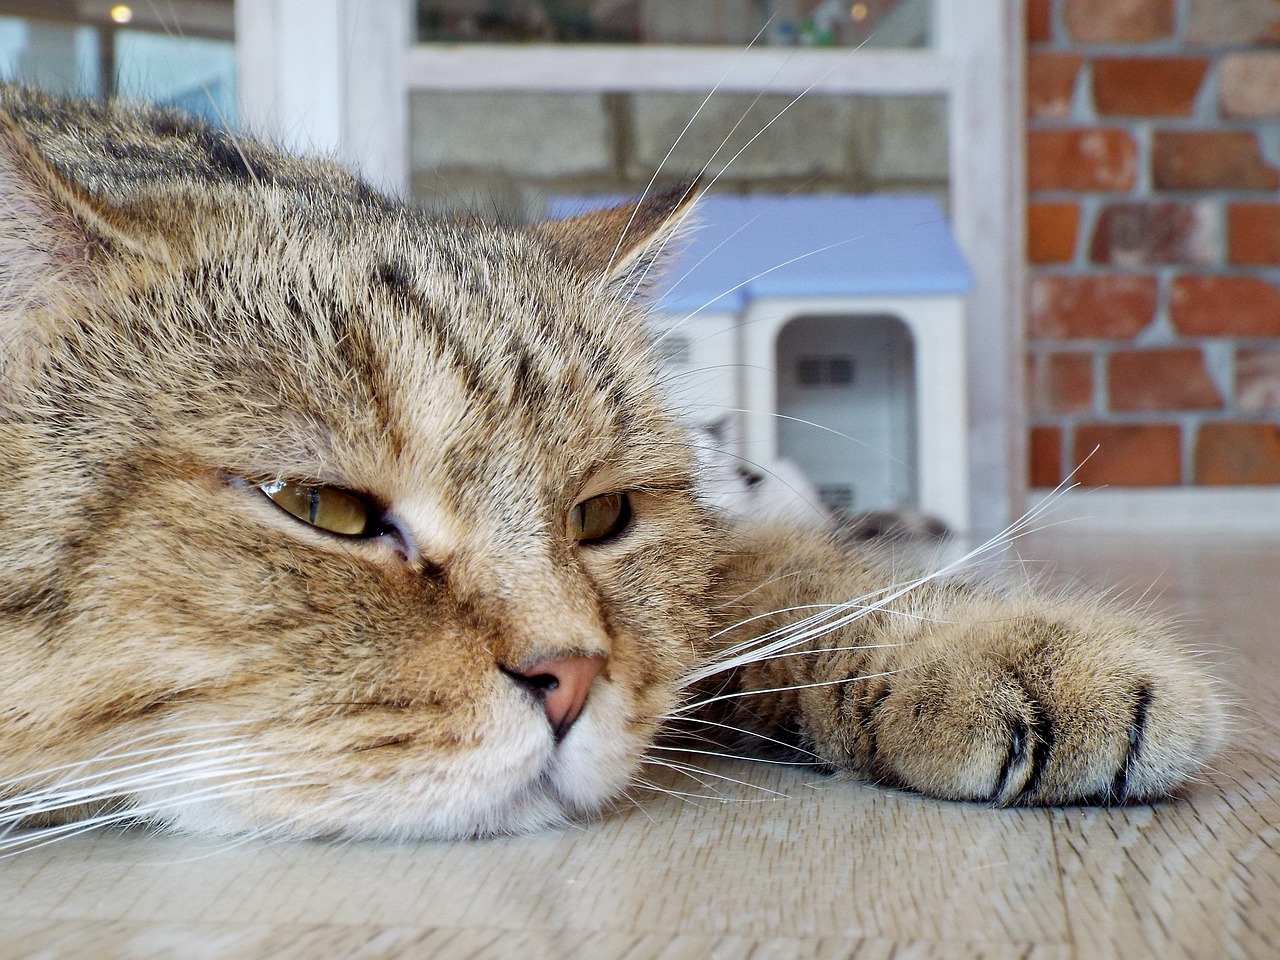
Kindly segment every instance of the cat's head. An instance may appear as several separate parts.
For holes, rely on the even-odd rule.
[[[171,119],[49,106],[24,114],[23,96],[11,94],[0,135],[0,332],[4,373],[0,394],[0,608],[2,780],[73,763],[91,801],[118,791],[145,815],[196,829],[446,836],[517,830],[595,809],[627,785],[704,627],[711,521],[693,496],[691,457],[660,397],[639,308],[629,293],[688,209],[688,190],[562,222],[520,229],[479,222],[438,222],[374,196],[334,166],[290,160]]]

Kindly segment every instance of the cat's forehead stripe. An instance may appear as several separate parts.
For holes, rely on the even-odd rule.
[[[552,317],[546,307],[513,283],[506,298],[474,282],[474,274],[458,263],[467,310],[475,312],[464,322],[446,307],[426,295],[404,262],[389,258],[374,265],[376,280],[407,313],[412,312],[418,329],[477,404],[504,418],[521,411],[541,416],[554,413],[570,392],[590,391],[603,396],[607,407],[616,406],[627,391],[621,382],[606,376],[605,372],[630,367],[616,349],[611,352],[597,340],[579,317],[569,313]]]

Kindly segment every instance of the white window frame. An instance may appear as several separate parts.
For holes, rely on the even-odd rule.
[[[826,95],[941,95],[948,104],[950,211],[953,231],[975,274],[975,288],[967,301],[971,513],[976,531],[998,530],[1022,511],[1026,493],[1023,306],[1024,300],[1024,17],[1022,0],[935,0],[935,45],[924,50],[740,49],[689,46],[412,44],[411,0],[236,0],[242,117],[253,127],[291,145],[329,152],[362,169],[371,180],[394,192],[407,193],[409,178],[408,100],[412,93],[428,91],[523,91],[593,93],[649,91],[705,93],[711,90]]]

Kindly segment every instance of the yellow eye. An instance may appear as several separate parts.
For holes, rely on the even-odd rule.
[[[330,532],[350,536],[369,535],[373,517],[368,504],[353,494],[333,487],[278,481],[259,485],[263,492],[281,508],[295,517],[311,525]]]
[[[628,525],[632,514],[630,501],[626,493],[610,493],[588,499],[578,504],[569,513],[569,532],[571,537],[581,543],[593,543],[611,539],[621,534]]]

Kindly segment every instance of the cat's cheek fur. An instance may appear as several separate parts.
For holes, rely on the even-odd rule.
[[[481,714],[484,719],[474,735],[478,746],[449,755],[390,745],[391,759],[382,762],[370,752],[348,752],[323,759],[294,754],[277,760],[272,772],[251,792],[234,788],[236,761],[231,761],[224,776],[228,787],[205,799],[194,799],[182,784],[140,792],[138,802],[155,811],[153,818],[183,831],[217,835],[265,833],[274,837],[356,836],[395,839],[442,839],[528,832],[594,813],[624,788],[646,742],[625,730],[625,698],[613,685],[598,683],[587,709],[562,743],[557,745],[536,704],[512,690],[498,688]],[[246,744],[246,755],[252,756],[256,747]]]
[[[586,710],[569,734],[551,763],[550,779],[556,794],[574,816],[591,816],[626,789],[649,742],[648,731],[635,729],[626,699],[616,685],[597,681]]]

